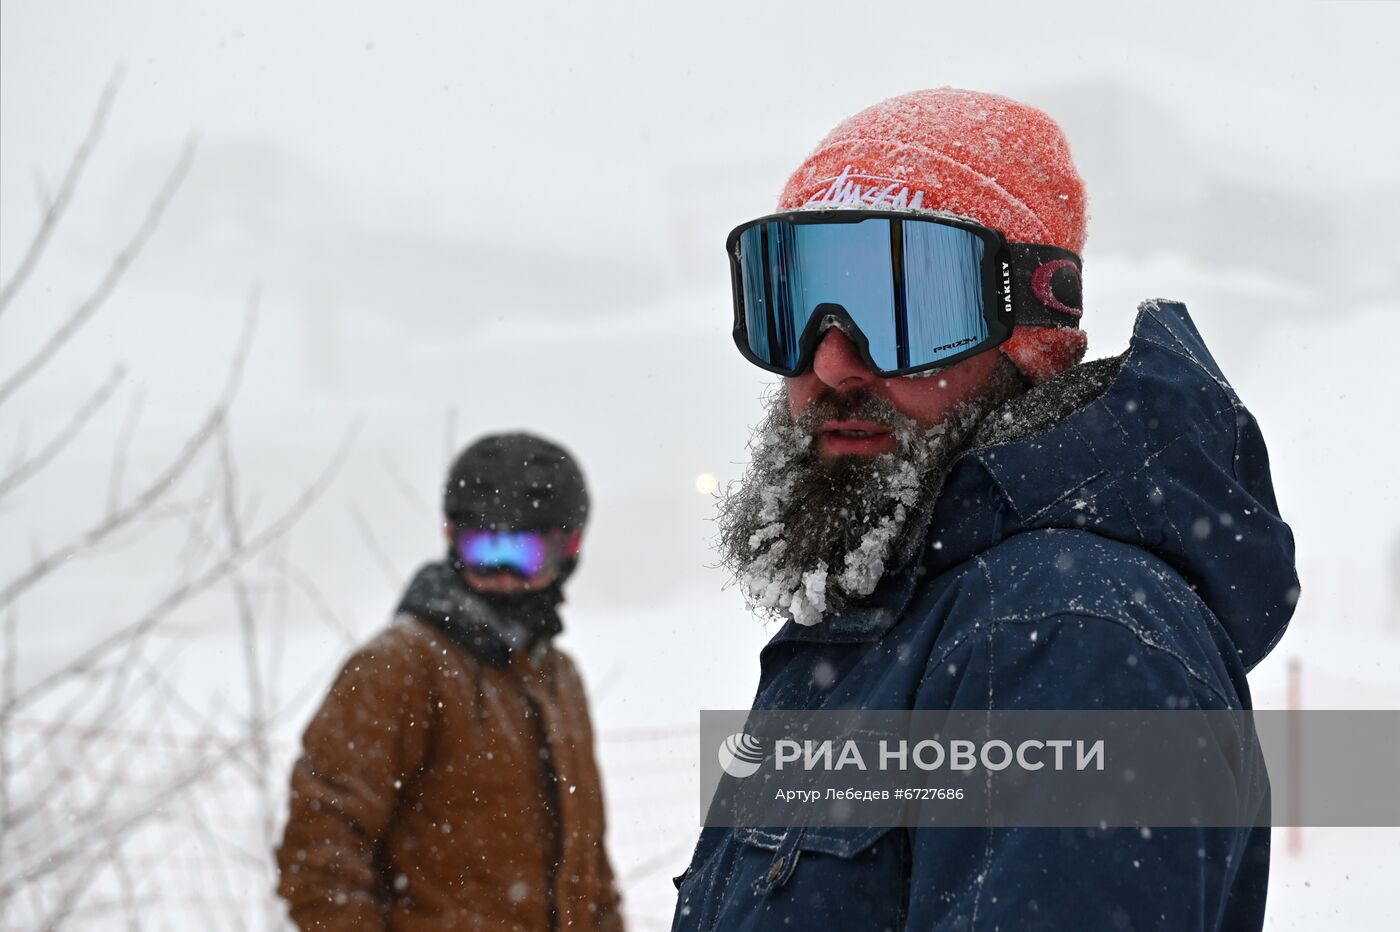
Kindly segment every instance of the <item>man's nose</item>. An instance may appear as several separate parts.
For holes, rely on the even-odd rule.
[[[822,382],[832,388],[844,391],[866,387],[877,378],[861,359],[854,344],[848,336],[837,327],[832,327],[824,335],[815,352],[813,360],[813,371]]]

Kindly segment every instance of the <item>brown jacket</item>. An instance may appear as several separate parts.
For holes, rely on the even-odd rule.
[[[543,644],[529,654],[513,653],[508,666],[490,666],[421,620],[403,615],[349,660],[304,736],[304,753],[293,771],[290,816],[279,852],[280,886],[293,919],[302,930],[445,930],[621,932],[619,899],[603,844],[604,810],[584,691],[575,667],[564,653]]]

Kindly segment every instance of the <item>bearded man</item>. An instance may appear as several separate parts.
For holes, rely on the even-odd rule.
[[[1086,363],[1080,292],[1086,197],[1061,130],[1046,114],[1003,97],[943,88],[887,100],[841,123],[790,178],[775,214],[742,225],[729,236],[737,345],[749,361],[784,377],[753,446],[750,471],[720,507],[720,553],[756,609],[785,622],[764,650],[754,710],[1133,710],[1250,708],[1246,673],[1280,638],[1298,594],[1291,531],[1278,515],[1262,437],[1179,303],[1144,302],[1126,353]],[[1267,884],[1268,828],[827,828],[793,825],[769,829],[706,827],[679,887],[673,930],[841,929],[866,930],[1260,929]]]

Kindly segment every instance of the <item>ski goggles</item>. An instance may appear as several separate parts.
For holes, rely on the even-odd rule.
[[[947,366],[1005,342],[1015,325],[1077,327],[1081,312],[1080,259],[1076,254],[1053,246],[1007,242],[999,231],[957,219],[871,210],[800,210],[762,217],[735,228],[726,239],[733,281],[734,339],[742,354],[759,367],[789,377],[807,370],[826,329],[837,325],[851,338],[866,365],[879,376],[896,376]]]
[[[484,573],[510,571],[528,579],[559,568],[578,557],[581,543],[581,531],[547,530],[499,531],[462,529],[457,532],[456,541],[457,555],[468,570]]]

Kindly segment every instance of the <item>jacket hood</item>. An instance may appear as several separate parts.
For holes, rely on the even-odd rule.
[[[968,559],[1014,533],[1050,528],[1083,530],[1143,548],[1161,558],[1185,579],[1220,621],[1247,669],[1258,663],[1282,636],[1299,594],[1292,532],[1278,513],[1265,446],[1258,427],[1212,357],[1182,304],[1155,300],[1141,305],[1129,348],[1123,356],[1074,367],[990,414],[974,446],[954,463],[933,510],[923,567],[936,572]]]

